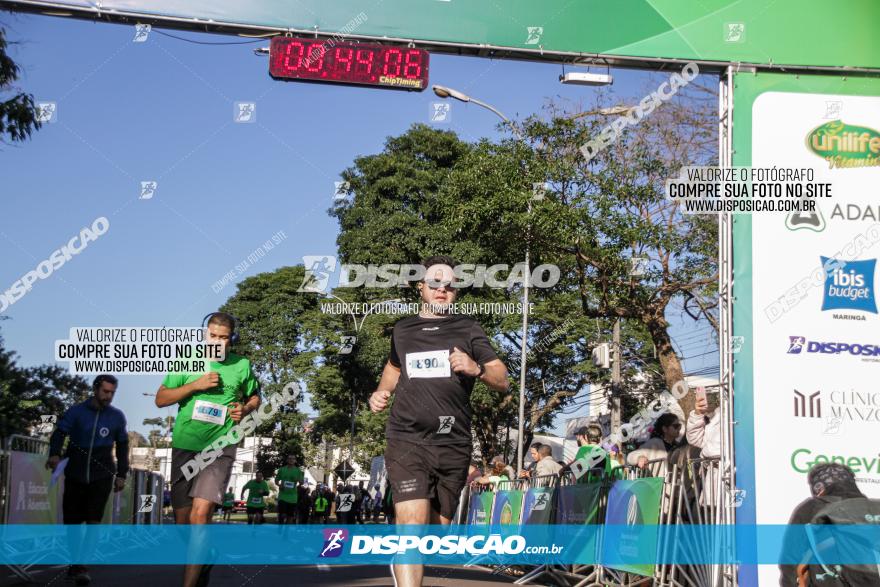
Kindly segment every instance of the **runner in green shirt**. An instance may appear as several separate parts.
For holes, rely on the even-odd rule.
[[[223,515],[222,519],[229,523],[232,513],[234,509],[235,495],[232,487],[229,487],[228,491],[224,494],[223,498],[222,509]]]
[[[328,523],[329,515],[329,501],[326,490],[323,488],[318,488],[314,503],[314,517],[317,521],[321,521],[325,524]]]
[[[223,502],[223,489],[229,482],[236,453],[236,443],[228,444],[216,451],[210,449],[215,441],[227,442],[227,433],[246,416],[260,406],[259,382],[252,372],[249,359],[231,352],[231,347],[238,339],[236,318],[225,312],[214,312],[204,317],[202,324],[206,329],[205,340],[208,344],[221,344],[226,352],[223,362],[211,362],[207,373],[168,373],[156,394],[155,404],[162,409],[178,403],[179,409],[172,435],[171,498],[176,524],[210,524],[215,507]],[[207,584],[210,565],[185,565],[184,583],[188,585],[201,581]]]
[[[263,513],[266,506],[265,497],[269,495],[270,491],[268,485],[264,479],[262,473],[258,471],[253,479],[247,482],[242,489],[242,500],[246,491],[248,494],[246,505],[248,524],[262,524],[264,520]]]
[[[286,459],[286,466],[281,467],[277,472],[275,482],[279,486],[278,505],[278,523],[282,525],[288,523],[296,523],[297,515],[298,491],[298,485],[304,478],[304,474],[302,470],[296,466],[296,458],[292,455],[288,455]]]

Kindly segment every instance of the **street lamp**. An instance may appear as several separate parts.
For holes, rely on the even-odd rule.
[[[525,139],[519,131],[504,114],[494,107],[488,104],[454,89],[439,85],[433,85],[432,88],[435,94],[439,97],[445,99],[450,97],[466,103],[471,102],[489,110],[501,118],[511,129],[516,136],[524,143],[526,143]]]
[[[523,296],[523,312],[520,365],[520,381],[518,415],[517,457],[516,470],[522,469],[523,463],[523,456],[524,414],[527,349],[527,337],[529,302],[529,291],[531,271],[530,266],[530,255],[529,238],[526,242],[524,287]],[[511,129],[520,141],[529,146],[524,137],[508,118],[497,109],[490,105],[451,88],[435,84],[432,88],[437,96],[444,99],[450,97],[463,102],[471,102],[491,111],[501,118]],[[531,215],[531,198],[528,203],[528,214]]]

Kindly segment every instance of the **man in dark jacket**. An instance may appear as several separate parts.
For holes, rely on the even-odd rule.
[[[122,491],[129,468],[128,455],[128,440],[125,417],[122,411],[111,406],[118,384],[117,379],[113,375],[103,374],[96,377],[92,385],[93,395],[83,402],[75,405],[65,412],[50,439],[49,456],[46,466],[54,472],[61,462],[62,448],[65,436],[69,437],[65,454],[66,465],[64,469],[65,479],[62,506],[64,524],[100,524],[111,491]],[[79,585],[87,585],[90,581],[86,566],[72,565],[68,570],[68,575]],[[116,463],[112,458],[115,443]]]
[[[806,532],[801,525],[835,523],[835,516],[822,515],[826,512],[847,509],[847,504],[852,504],[852,509],[862,511],[866,502],[877,504],[876,500],[868,500],[858,488],[852,470],[840,463],[820,463],[810,469],[807,476],[811,497],[800,503],[793,512],[789,521],[789,525],[798,525],[787,529],[784,539],[785,555],[804,553],[799,565],[780,565],[780,587],[804,586],[841,587],[865,587],[878,584],[880,577],[875,573],[865,573],[857,566],[852,567],[835,565],[831,568],[822,566],[816,556]],[[845,523],[855,523],[850,519]]]

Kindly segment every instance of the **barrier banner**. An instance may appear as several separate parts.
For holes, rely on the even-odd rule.
[[[126,484],[126,488],[119,492],[114,492],[110,494],[104,516],[102,519],[102,523],[121,524],[129,524],[133,523],[134,502],[136,501],[135,493],[135,489],[130,482]]]
[[[602,483],[589,483],[558,487],[559,497],[558,508],[558,523],[575,525],[582,524],[598,524],[598,509],[602,488]]]
[[[14,451],[9,452],[10,490],[7,509],[7,524],[53,524],[62,522],[61,499],[63,492],[63,475],[50,488],[51,472],[45,468],[46,456],[44,455]]]
[[[603,488],[603,483],[580,483],[572,485],[558,487],[558,504],[557,523],[564,525],[593,525],[599,523],[599,504]],[[571,549],[575,551],[575,557],[580,561],[587,563],[595,561],[597,557],[597,532],[587,532],[582,535],[581,539],[570,545]]]
[[[632,480],[621,480],[614,483],[609,493],[605,521],[606,526],[617,526],[621,530],[616,532],[607,532],[603,533],[601,561],[608,567],[645,576],[653,575],[654,565],[637,562],[643,560],[645,552],[656,553],[658,540],[656,534],[643,532],[641,526],[653,526],[658,524],[664,479],[660,477],[650,477]],[[614,553],[613,559],[609,559],[609,553]]]
[[[477,525],[490,523],[492,507],[492,502],[494,494],[489,491],[478,494],[473,494],[469,505],[468,524]]]
[[[492,525],[519,525],[521,521],[521,516],[523,500],[523,491],[519,490],[505,490],[496,492],[492,513],[491,522]]]
[[[531,488],[525,494],[522,511],[522,519],[525,524],[548,524],[552,523],[552,516],[554,508],[555,488],[542,487],[540,488]]]
[[[150,474],[153,481],[152,492],[155,497],[154,506],[148,519],[148,523],[153,524],[162,524],[162,503],[165,484],[164,476],[152,473]]]

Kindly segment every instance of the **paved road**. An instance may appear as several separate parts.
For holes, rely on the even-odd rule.
[[[211,587],[239,587],[291,585],[311,585],[365,587],[394,587],[387,566],[270,566],[216,566],[211,573]],[[94,587],[114,586],[137,587],[177,587],[182,579],[182,567],[166,566],[146,566],[142,567],[114,566],[110,567],[93,567],[91,573]],[[510,578],[493,576],[489,572],[478,569],[447,566],[428,566],[426,570],[423,586],[442,587],[481,587],[512,583]],[[60,587],[72,584],[65,581],[66,567],[37,567],[32,569],[36,584]],[[2,587],[27,584],[13,576],[8,569],[3,569],[0,582]]]

